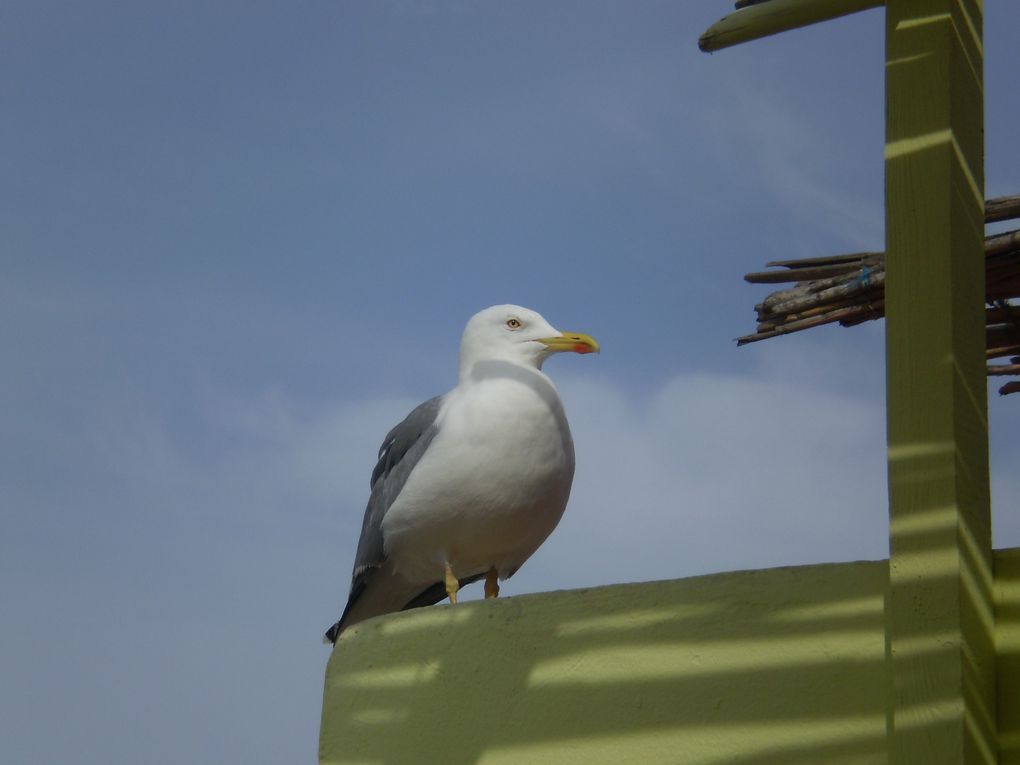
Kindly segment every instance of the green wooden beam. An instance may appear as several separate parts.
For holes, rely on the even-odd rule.
[[[717,22],[701,35],[698,42],[699,48],[705,52],[712,52],[745,42],[883,5],[883,0],[770,0],[765,2],[740,9]]]
[[[887,391],[891,533],[890,585],[887,601],[887,652],[890,668],[889,746],[891,763],[996,763],[994,612],[992,589],[984,332],[983,193],[983,64],[981,0],[887,0],[886,289]]]

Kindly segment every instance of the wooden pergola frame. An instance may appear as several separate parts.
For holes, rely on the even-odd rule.
[[[891,759],[897,763],[992,763],[996,761],[995,661],[985,353],[984,185],[982,0],[750,0],[743,0],[736,11],[708,29],[698,42],[702,50],[712,51],[884,4],[886,21],[886,131],[885,150],[886,240],[885,287],[890,558],[886,611],[886,652],[890,670],[888,729]]]

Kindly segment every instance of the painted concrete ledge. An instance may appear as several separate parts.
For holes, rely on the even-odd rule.
[[[883,560],[729,573],[681,580],[603,587],[429,608],[371,620],[348,631],[332,653],[326,673],[320,751],[322,763],[485,765],[504,763],[660,763],[713,764],[885,763],[887,685],[884,651],[884,599],[888,564]],[[1020,550],[997,552],[1000,731],[1002,763],[1020,762]]]

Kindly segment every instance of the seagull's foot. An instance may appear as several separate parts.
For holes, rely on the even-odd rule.
[[[457,593],[459,589],[459,580],[454,574],[451,565],[447,561],[445,569],[445,585],[447,594],[452,605],[457,603]]]
[[[491,567],[487,573],[485,581],[484,591],[486,599],[493,598],[498,598],[500,589],[498,582],[498,574],[495,568]]]

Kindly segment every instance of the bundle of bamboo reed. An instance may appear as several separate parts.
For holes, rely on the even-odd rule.
[[[830,257],[769,262],[766,267],[784,269],[749,273],[744,277],[746,281],[757,284],[796,283],[793,287],[775,291],[756,307],[758,320],[756,332],[737,338],[738,346],[835,322],[847,327],[884,316],[885,253],[880,252],[864,252]],[[987,236],[985,240],[986,277],[986,352],[988,360],[1010,357],[1008,364],[989,364],[988,375],[1020,375],[1020,306],[1012,304],[1011,300],[1020,297],[1020,229]],[[986,223],[1020,218],[1020,194],[986,201]],[[1008,382],[998,390],[1001,395],[1020,392],[1020,380]]]

